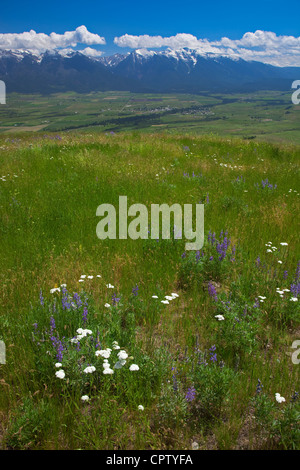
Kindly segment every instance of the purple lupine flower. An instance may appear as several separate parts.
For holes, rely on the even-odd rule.
[[[40,290],[40,302],[41,306],[44,306],[44,299],[42,294],[42,290]]]
[[[137,284],[136,285],[132,290],[132,294],[135,296],[138,296],[138,290],[139,288]]]
[[[288,275],[288,271],[286,269],[283,273],[283,279],[287,279]]]
[[[212,296],[216,302],[218,300],[217,293],[215,286],[210,282],[209,281],[208,288],[208,292],[211,298]]]
[[[50,331],[52,332],[56,327],[55,320],[53,316],[51,316],[50,321]]]
[[[181,256],[183,259],[186,258],[186,252],[184,252]]]
[[[217,360],[217,356],[215,352],[216,348],[216,347],[214,344],[209,350],[210,355],[210,359],[212,362],[216,362]]]
[[[79,294],[78,293],[74,293],[73,298],[76,303],[78,309],[79,308],[82,306],[82,301]]]
[[[290,289],[291,293],[295,296],[293,297],[298,297],[300,293],[300,282],[295,283],[291,284]]]
[[[84,327],[85,326],[87,321],[88,311],[88,309],[86,305],[83,310],[82,318],[83,322]]]
[[[258,256],[255,262],[257,267],[259,267],[261,263],[260,256]]]
[[[59,362],[62,362],[63,356],[64,347],[62,341],[55,337],[56,336],[51,336],[50,339],[54,348],[56,349],[56,357]]]
[[[186,401],[191,402],[195,399],[196,393],[196,391],[194,387],[192,386],[190,387],[189,387],[186,393],[185,397]]]
[[[257,394],[261,393],[263,386],[261,381],[260,380],[259,378],[258,381],[256,388],[256,394]]]
[[[68,311],[71,307],[71,305],[69,301],[68,300],[68,292],[66,288],[64,287],[62,287],[62,306],[63,310],[67,309]]]
[[[100,337],[100,333],[98,329],[97,334],[95,347],[96,349],[101,348]]]
[[[116,305],[120,300],[120,298],[117,298],[115,292],[112,297],[112,301],[113,305]]]
[[[208,205],[210,201],[209,200],[209,195],[207,192],[206,198],[206,202]]]

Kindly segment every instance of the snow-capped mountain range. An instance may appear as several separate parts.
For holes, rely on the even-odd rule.
[[[153,51],[146,49],[141,49],[125,54],[115,54],[109,57],[103,56],[90,56],[85,53],[66,50],[60,52],[56,51],[47,51],[42,54],[24,50],[0,50],[0,79],[6,83],[7,92],[44,93],[67,91],[87,92],[91,91],[126,90],[134,92],[182,92],[186,93],[251,91],[265,89],[290,90],[292,81],[300,79],[300,67],[277,67],[259,62],[249,62],[239,58],[212,54],[203,54],[196,50],[184,48],[180,50]]]

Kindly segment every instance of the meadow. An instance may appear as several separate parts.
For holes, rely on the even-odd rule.
[[[6,345],[6,363],[0,365],[0,449],[62,449],[134,450],[299,449],[299,343],[300,338],[299,167],[300,147],[287,135],[284,144],[203,134],[194,129],[176,131],[128,130],[119,132],[110,126],[75,130],[0,134],[0,226],[1,246],[0,269],[0,338]],[[184,239],[130,240],[99,240],[96,235],[96,209],[103,202],[118,207],[119,195],[127,195],[128,204],[204,204],[205,240],[202,250],[186,252]]]

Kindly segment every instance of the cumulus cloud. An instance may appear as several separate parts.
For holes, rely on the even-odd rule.
[[[85,49],[78,51],[81,53],[89,57],[98,57],[102,56],[104,52],[102,51],[97,50],[90,47],[86,47]]]
[[[10,33],[0,34],[0,49],[13,50],[24,49],[36,52],[43,52],[47,50],[54,50],[64,48],[74,48],[79,44],[83,44],[88,46],[93,45],[103,45],[106,43],[104,38],[96,34],[89,32],[83,24],[82,26],[77,27],[75,31],[67,31],[62,34],[60,34],[53,32],[48,35],[44,33],[38,33],[33,30],[21,33]]]
[[[163,48],[178,50],[185,48],[193,49],[203,54],[213,54],[258,61],[278,66],[300,66],[300,37],[288,36],[277,36],[274,32],[258,30],[254,32],[246,32],[241,39],[233,40],[224,36],[220,41],[211,41],[199,38],[190,34],[181,33],[168,37],[143,35],[135,36],[126,34],[114,39],[114,43],[121,47],[126,47],[134,49]]]

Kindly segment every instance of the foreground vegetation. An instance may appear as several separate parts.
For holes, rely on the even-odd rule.
[[[0,338],[6,344],[6,363],[0,366],[0,436],[2,449],[299,449],[299,364],[292,359],[294,341],[299,340],[300,255],[299,250],[299,147],[273,145],[266,143],[190,135],[126,133],[69,133],[42,135],[20,134],[16,139],[1,135],[0,205],[1,209],[1,297]],[[185,240],[99,240],[96,235],[96,208],[103,203],[111,203],[117,208],[120,194],[128,196],[128,204],[201,203],[205,205],[205,244],[199,252],[185,252]]]

